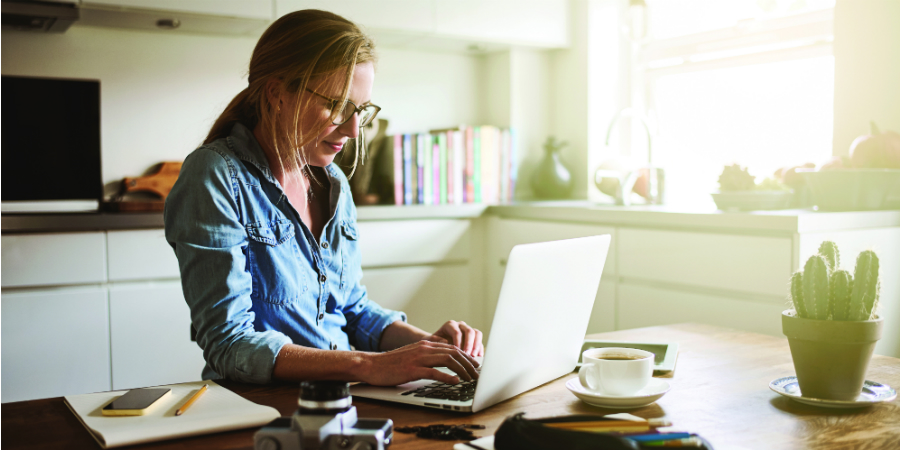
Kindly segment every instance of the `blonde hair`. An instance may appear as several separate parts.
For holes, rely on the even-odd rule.
[[[325,79],[337,73],[342,73],[344,77],[330,77],[336,79],[342,78],[342,86],[324,86],[332,91],[339,87],[341,92],[340,103],[344,104],[348,99],[351,81],[357,65],[376,61],[373,41],[349,20],[330,12],[318,10],[303,10],[287,14],[271,24],[261,37],[253,52],[249,67],[248,86],[231,101],[213,125],[203,144],[229,136],[232,128],[238,121],[252,130],[259,124],[275,153],[281,173],[298,171],[308,163],[304,146],[310,143],[328,126],[339,111],[336,107],[328,121],[322,121],[312,130],[301,130],[299,126],[313,98],[308,94],[305,105],[300,102],[311,80]],[[271,79],[279,80],[281,91],[296,95],[296,110],[288,112],[293,114],[292,126],[285,126],[283,120],[278,120],[281,113],[277,105],[272,105],[267,94],[267,85]],[[363,135],[355,140],[356,161],[366,154]]]

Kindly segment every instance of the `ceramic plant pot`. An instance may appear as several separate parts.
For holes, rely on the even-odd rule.
[[[883,319],[879,317],[873,320],[861,321],[820,320],[799,318],[793,310],[783,311],[782,318],[783,333],[787,336],[801,392],[804,397],[823,399],[853,401],[861,394],[867,368],[877,341],[882,337]]]

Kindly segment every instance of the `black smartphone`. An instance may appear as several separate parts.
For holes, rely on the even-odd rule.
[[[110,416],[136,416],[146,414],[153,405],[158,404],[158,400],[162,399],[171,393],[171,389],[167,388],[148,388],[144,389],[136,389],[130,390],[107,405],[101,411],[103,415]]]

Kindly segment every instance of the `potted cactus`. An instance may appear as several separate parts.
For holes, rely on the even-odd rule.
[[[854,274],[840,268],[840,254],[834,242],[826,241],[819,246],[818,254],[809,257],[803,269],[792,276],[790,297],[794,308],[782,313],[783,333],[787,336],[801,392],[804,397],[823,399],[853,401],[860,395],[865,378],[865,374],[876,343],[881,337],[883,321],[876,313],[879,295],[879,259],[871,249],[858,254]]]

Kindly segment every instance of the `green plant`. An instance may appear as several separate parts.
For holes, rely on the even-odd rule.
[[[753,190],[755,187],[755,177],[749,174],[748,169],[744,168],[737,164],[734,164],[729,166],[725,166],[718,180],[721,192],[732,191]]]
[[[818,253],[810,257],[802,270],[793,274],[791,280],[791,301],[798,317],[821,320],[844,320],[853,321],[870,320],[874,318],[878,303],[880,287],[879,274],[879,259],[873,251],[867,250],[860,253],[857,259],[854,274],[839,268],[840,260],[838,248],[833,242],[825,241],[820,245]]]

